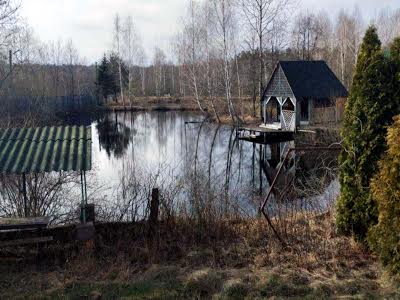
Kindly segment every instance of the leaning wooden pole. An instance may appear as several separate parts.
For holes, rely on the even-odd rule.
[[[24,206],[24,216],[27,217],[28,217],[27,196],[26,179],[26,177],[25,173],[22,173],[23,189]]]
[[[82,196],[81,203],[81,219],[82,223],[86,223],[86,210],[85,199],[85,195],[84,180],[83,173],[81,170],[80,174],[81,180],[81,192]]]

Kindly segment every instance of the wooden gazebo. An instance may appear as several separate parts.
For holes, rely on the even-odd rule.
[[[295,131],[299,126],[320,123],[328,123],[341,121],[344,107],[344,102],[348,95],[347,90],[324,61],[279,61],[269,81],[261,99],[262,115],[262,122],[261,127],[278,130],[291,131]]]

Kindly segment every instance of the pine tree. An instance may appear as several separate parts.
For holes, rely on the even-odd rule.
[[[395,118],[395,123],[389,128],[387,136],[388,151],[379,163],[380,169],[379,173],[375,176],[371,183],[373,196],[378,205],[379,217],[379,223],[371,229],[368,235],[368,241],[370,246],[379,256],[383,264],[388,267],[394,273],[400,273],[400,220],[399,218],[400,212],[400,120],[400,115]],[[390,58],[395,69],[395,93],[394,97],[400,105],[400,38],[396,38],[391,45],[390,50]]]
[[[395,63],[400,64],[400,37],[398,37],[393,40],[393,41],[390,48],[390,54],[391,58]]]
[[[390,60],[391,58],[393,64],[396,69],[396,74],[395,78],[396,82],[396,85],[394,89],[395,93],[394,98],[398,100],[397,101],[400,105],[400,37],[396,37],[393,41],[390,48]]]
[[[377,171],[379,159],[386,149],[385,139],[387,128],[393,121],[393,117],[398,111],[398,104],[394,96],[395,77],[394,67],[392,61],[385,57],[381,48],[381,44],[375,27],[371,26],[366,33],[360,51],[353,80],[353,83],[346,108],[342,132],[343,142],[343,149],[339,158],[341,166],[340,176],[341,192],[337,207],[337,225],[340,232],[346,234],[353,234],[360,240],[364,240],[370,226],[376,224],[378,215],[377,206],[370,191],[370,180]]]
[[[370,246],[378,255],[385,266],[388,266],[393,273],[400,273],[400,200],[400,116],[398,116],[394,125],[388,130],[387,141],[389,147],[387,153],[380,162],[380,172],[374,178],[371,184],[374,198],[378,202],[379,216],[379,223],[371,229],[368,235],[368,241]]]
[[[102,96],[105,100],[112,92],[112,79],[110,71],[110,64],[105,54],[98,68],[97,75],[97,86],[98,86]]]

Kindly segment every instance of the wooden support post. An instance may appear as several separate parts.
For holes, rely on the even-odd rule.
[[[149,237],[152,238],[156,235],[157,235],[159,210],[159,190],[155,187],[152,191],[151,201],[150,206],[149,228]]]
[[[80,174],[81,180],[81,192],[82,196],[81,203],[81,223],[86,223],[86,211],[85,213],[86,205],[85,198],[84,181],[83,173],[81,170]]]
[[[87,186],[86,175],[86,171],[83,171],[84,186],[85,198],[85,205],[87,205],[87,199],[88,201],[87,192]]]
[[[27,196],[26,181],[26,177],[25,173],[22,174],[23,186],[23,190],[24,206],[24,216],[27,217],[28,217],[28,213],[27,200]]]
[[[263,162],[262,149],[262,145],[260,145],[259,148],[259,179],[260,183],[259,190],[259,195],[262,196],[263,189],[263,185],[262,168]]]
[[[150,213],[148,227],[148,241],[149,259],[153,262],[157,262],[157,255],[159,247],[158,219],[159,213],[159,191],[156,187],[152,191],[150,206]]]

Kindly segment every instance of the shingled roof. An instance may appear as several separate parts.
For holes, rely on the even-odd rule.
[[[328,66],[325,61],[279,61],[278,65],[266,89],[266,93],[269,94],[268,90],[275,77],[275,73],[279,71],[280,67],[285,76],[293,94],[298,99],[305,97],[310,98],[331,98],[348,97],[348,92],[340,81]]]
[[[66,126],[68,127],[19,128],[0,129],[0,174],[11,174],[34,173],[61,171],[86,171],[91,169],[91,131],[90,127]]]

